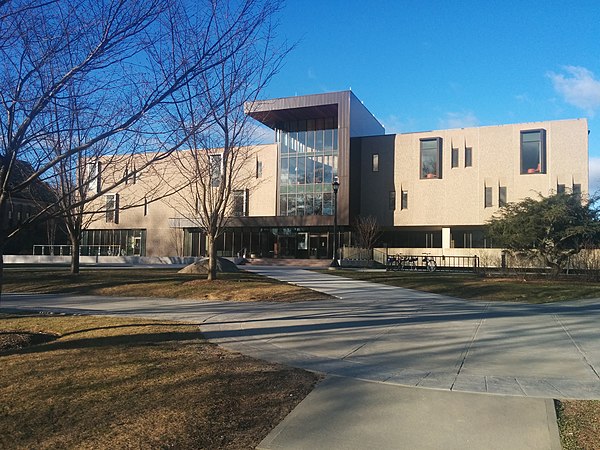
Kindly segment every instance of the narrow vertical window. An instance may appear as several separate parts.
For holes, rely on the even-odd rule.
[[[222,154],[214,154],[209,156],[209,169],[211,180],[211,184],[213,187],[217,187],[220,185],[222,170]]]
[[[396,208],[396,192],[394,191],[389,191],[388,202],[388,209],[391,210],[395,210]]]
[[[378,172],[379,170],[379,156],[376,152],[375,154],[372,154],[372,172]]]
[[[493,197],[492,187],[485,187],[485,192],[484,197],[485,197],[484,201],[484,205],[487,209],[487,207],[492,207],[492,195]]]
[[[471,167],[472,165],[472,147],[466,147],[465,150],[465,167]]]
[[[557,192],[558,194],[562,194],[566,192],[566,189],[565,184],[557,184]]]
[[[573,184],[573,186],[572,190],[573,194],[577,195],[581,195],[582,191],[581,186],[581,184]]]
[[[105,197],[105,217],[106,223],[118,223],[118,210],[119,206],[118,201],[119,194],[107,194]]]
[[[408,209],[408,191],[404,190],[403,190],[401,194],[401,209],[403,210]]]
[[[95,193],[99,193],[101,190],[101,163],[99,161],[88,164],[88,189]]]
[[[256,178],[260,178],[262,177],[263,167],[263,162],[257,159],[256,162]]]
[[[540,130],[522,131],[521,134],[521,174],[525,174],[546,173],[546,137],[545,130],[541,129]]]
[[[441,178],[442,176],[441,160],[442,148],[442,138],[432,138],[430,139],[420,139],[420,179],[426,179]]]
[[[148,202],[147,197],[144,197],[144,204],[143,215],[146,216],[147,216],[148,212]]]
[[[499,190],[498,203],[499,207],[504,207],[507,203],[507,187],[503,186],[499,186]]]
[[[453,168],[457,168],[459,164],[459,149],[457,148],[452,148],[451,153],[451,167]]]
[[[240,217],[241,216],[248,216],[248,190],[234,190],[232,194],[233,196],[232,215]]]

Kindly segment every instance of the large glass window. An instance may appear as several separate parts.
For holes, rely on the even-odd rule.
[[[420,144],[420,178],[423,179],[442,178],[441,166],[442,144],[442,138],[431,138],[429,139],[421,139]]]
[[[283,216],[306,215],[332,215],[332,182],[338,171],[338,141],[337,118],[326,118],[294,121],[279,123],[276,135],[280,150],[279,163],[279,215]]]
[[[539,129],[541,130],[521,131],[521,174],[525,174],[546,173],[546,147],[545,130]]]

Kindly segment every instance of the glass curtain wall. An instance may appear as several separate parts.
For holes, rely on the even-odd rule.
[[[338,162],[338,129],[337,118],[326,118],[285,122],[278,125],[276,136],[279,147],[279,216],[333,215],[333,198],[332,181],[337,174]]]

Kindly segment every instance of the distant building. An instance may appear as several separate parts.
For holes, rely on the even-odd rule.
[[[333,242],[333,179],[338,178],[337,213],[341,244],[353,244],[352,225],[357,216],[375,216],[384,231],[380,241],[389,247],[434,248],[482,248],[494,246],[484,235],[484,225],[503,204],[541,193],[569,190],[586,193],[588,189],[588,129],[586,119],[551,121],[386,135],[382,126],[351,91],[337,92],[260,101],[247,106],[248,115],[274,130],[276,143],[254,147],[251,171],[256,173],[244,188],[235,192],[228,229],[218,242],[220,255],[231,256],[242,250],[262,257],[331,258]],[[146,190],[156,190],[161,181],[154,173],[164,172],[170,163],[168,157],[155,172],[148,171],[143,177],[144,183],[128,183],[104,198],[114,214],[100,214],[84,234],[84,245],[119,245],[123,254],[158,256],[198,256],[206,251],[204,236],[193,220],[182,216],[172,202],[163,200],[119,212],[119,198],[136,197],[142,199]]]

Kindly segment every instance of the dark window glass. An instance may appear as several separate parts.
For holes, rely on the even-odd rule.
[[[581,186],[581,184],[573,184],[572,192],[577,195],[581,195],[582,191]]]
[[[215,154],[213,155],[209,155],[209,168],[211,176],[211,184],[214,188],[220,185],[222,169],[222,154]]]
[[[557,187],[557,193],[560,194],[565,193],[566,189],[564,184],[558,184]]]
[[[499,188],[499,201],[498,203],[501,208],[507,204],[507,187],[501,186]]]
[[[452,157],[451,163],[451,167],[453,168],[457,168],[459,164],[459,152],[458,148],[452,148],[451,153],[451,159]]]
[[[422,139],[420,142],[420,161],[421,165],[420,178],[425,179],[438,178],[442,178],[441,167],[441,138],[434,138],[432,139]]]
[[[465,150],[465,167],[471,167],[472,165],[472,148],[470,147],[466,147]]]
[[[388,203],[389,210],[395,210],[396,208],[396,192],[394,191],[389,191]]]
[[[118,194],[110,194],[105,196],[105,210],[106,210],[105,214],[106,222],[109,223],[118,223]]]
[[[232,194],[233,194],[233,198],[232,213],[233,216],[248,216],[248,190],[234,190]]]
[[[403,209],[403,210],[408,208],[408,191],[402,191],[401,198],[401,209]]]
[[[491,187],[485,187],[485,207],[492,207],[492,195],[493,195]]]
[[[530,131],[521,131],[521,174],[525,174],[546,173],[546,153],[545,130],[534,130]]]
[[[374,172],[378,172],[379,170],[379,155],[375,153],[376,154],[372,154],[372,171]]]

